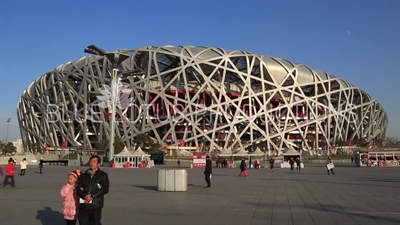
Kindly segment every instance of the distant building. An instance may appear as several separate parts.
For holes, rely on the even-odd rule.
[[[18,153],[22,153],[24,152],[23,143],[22,139],[18,139],[14,142],[12,142],[13,144],[16,148],[16,152]]]

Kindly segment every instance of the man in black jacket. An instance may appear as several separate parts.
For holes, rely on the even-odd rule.
[[[296,161],[296,169],[299,171],[301,171],[301,162],[300,157],[297,157],[295,161]]]
[[[109,181],[107,173],[104,172],[99,169],[99,165],[101,162],[100,156],[91,156],[89,162],[91,168],[80,176],[79,181],[77,188],[77,194],[80,198],[79,215],[78,217],[80,225],[101,225],[101,216],[102,210],[104,203],[104,195],[109,192]]]
[[[39,165],[38,165],[40,172],[38,173],[42,174],[42,172],[44,161],[42,157],[39,162]]]
[[[211,187],[211,183],[212,169],[212,162],[210,158],[210,156],[206,156],[206,165],[204,173],[206,182],[207,182],[207,184],[206,188],[207,188]]]

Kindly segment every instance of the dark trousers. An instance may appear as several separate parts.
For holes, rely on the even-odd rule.
[[[66,221],[66,225],[76,225],[77,220],[64,220]]]
[[[25,175],[26,169],[21,169],[21,176],[24,176]]]
[[[327,170],[328,176],[330,173],[330,172],[334,175],[335,174],[333,170],[334,169],[329,169],[331,170]]]
[[[294,170],[294,164],[290,164],[291,170]]]
[[[211,181],[209,173],[208,176],[206,173],[205,178],[207,185],[207,187],[211,187]]]
[[[42,174],[42,170],[43,166],[39,166],[39,167],[40,172],[38,173]]]
[[[301,164],[299,162],[297,165],[296,163],[297,169],[297,170],[301,171]]]
[[[3,182],[3,186],[4,188],[7,184],[9,179],[11,179],[11,186],[14,187],[15,185],[15,183],[14,176],[12,176],[6,175],[4,181]]]
[[[88,209],[85,207],[80,206],[79,211],[80,209],[78,218],[79,220],[79,225],[101,225],[101,219],[102,209],[100,208],[92,209]]]

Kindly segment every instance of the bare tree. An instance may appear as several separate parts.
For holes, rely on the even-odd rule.
[[[386,137],[382,144],[383,144],[384,147],[397,146],[397,141],[399,140],[395,137]]]

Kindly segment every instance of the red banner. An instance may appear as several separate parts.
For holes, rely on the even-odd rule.
[[[206,152],[194,152],[193,155],[193,168],[205,168],[206,164],[206,156],[209,154]]]

